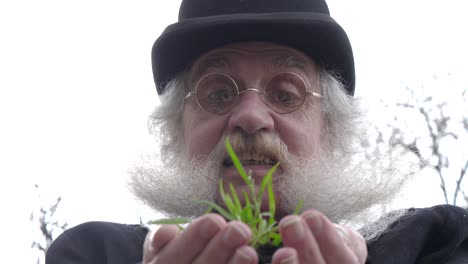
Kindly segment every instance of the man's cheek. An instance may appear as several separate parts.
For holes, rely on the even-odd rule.
[[[216,145],[222,141],[224,132],[222,125],[217,124],[206,124],[202,126],[197,127],[191,130],[186,137],[186,141],[188,150],[187,153],[189,156],[208,155],[215,149]]]

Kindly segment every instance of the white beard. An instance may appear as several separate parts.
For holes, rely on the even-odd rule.
[[[405,174],[401,174],[396,164],[384,166],[377,158],[372,161],[365,159],[360,160],[352,159],[354,153],[343,154],[335,152],[331,153],[321,147],[320,158],[310,159],[302,159],[288,152],[287,146],[275,134],[261,133],[251,137],[240,133],[230,135],[231,143],[236,153],[246,152],[254,150],[271,154],[279,158],[284,172],[273,180],[279,194],[278,206],[279,217],[292,213],[301,198],[304,202],[303,210],[310,209],[318,210],[335,222],[343,222],[351,220],[363,213],[373,205],[388,202],[398,191],[406,179]],[[203,200],[218,202],[218,184],[222,169],[222,163],[227,155],[222,139],[209,156],[198,157],[190,161],[185,160],[183,151],[175,151],[170,155],[166,155],[165,159],[154,154],[150,154],[130,171],[131,177],[130,188],[137,197],[153,209],[173,217],[195,217],[204,213],[207,205],[196,202]]]
[[[129,185],[132,192],[142,201],[155,210],[173,217],[194,217],[203,214],[206,209],[206,205],[201,204],[197,201],[214,201],[216,196],[219,177],[221,170],[220,165],[222,161],[219,155],[211,155],[205,158],[201,164],[195,160],[191,162],[184,158],[180,154],[164,159],[154,154],[147,154],[138,165],[134,166],[130,173],[131,177]]]

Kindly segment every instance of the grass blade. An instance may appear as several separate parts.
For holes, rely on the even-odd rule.
[[[257,199],[261,201],[263,194],[265,190],[269,184],[272,184],[272,176],[273,174],[276,170],[279,165],[279,163],[276,163],[273,167],[269,169],[269,170],[262,180],[259,192],[257,196]]]
[[[243,220],[243,221],[248,224],[252,222],[253,217],[252,208],[249,196],[248,196],[247,192],[242,193],[244,194],[245,206],[243,210],[244,211],[243,214],[244,217],[242,218],[246,220]]]
[[[242,210],[242,206],[238,197],[235,189],[232,183],[230,183],[229,186],[236,210],[236,212],[240,214]]]
[[[297,205],[293,213],[293,214],[298,215],[300,212],[304,204],[304,200],[302,198]]]
[[[228,194],[226,194],[224,190],[222,178],[219,183],[219,189],[221,197],[226,206],[226,207],[231,214],[234,213],[235,213],[236,209],[234,204],[231,198]]]
[[[215,203],[214,202],[206,201],[200,201],[200,203],[206,204],[213,208],[215,210],[220,214],[226,218],[227,219],[233,221],[231,220],[236,220],[232,215],[231,213],[226,210]]]
[[[240,175],[247,184],[248,182],[248,178],[247,174],[244,169],[236,154],[232,148],[231,143],[230,145],[229,137],[226,137],[225,142],[225,143],[228,153],[232,160],[234,165],[238,171]]]
[[[268,184],[268,190],[267,188],[268,193],[269,205],[269,211],[270,215],[269,219],[269,223],[272,224],[276,222],[274,217],[275,217],[276,204],[274,195],[272,183],[270,181],[270,184]]]
[[[282,240],[282,238],[280,234],[276,233],[273,233],[273,231],[270,235],[271,240],[272,240],[271,244],[274,246],[279,246],[281,244]]]
[[[276,205],[274,193],[273,189],[272,176],[278,167],[280,163],[278,162],[268,171],[267,176],[270,176],[271,179],[269,180],[268,184],[267,188],[268,186],[267,192],[268,190],[269,204],[269,210],[271,214],[270,217],[270,224],[271,224],[275,223],[275,219],[274,219],[276,211]]]
[[[169,218],[165,219],[162,219],[149,221],[147,224],[152,225],[160,225],[173,224],[177,225],[190,223],[191,221],[191,219],[185,218]]]

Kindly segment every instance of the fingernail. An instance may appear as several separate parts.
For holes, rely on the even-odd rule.
[[[293,242],[300,240],[304,237],[304,233],[305,233],[303,224],[302,223],[301,218],[297,216],[291,216],[293,217],[286,218],[281,224],[283,231],[292,243]]]
[[[252,257],[249,253],[247,248],[243,247],[239,249],[234,256],[233,263],[237,264],[237,263],[241,264],[250,263],[253,261]]]
[[[220,220],[216,218],[210,217],[205,218],[207,219],[203,219],[203,222],[200,231],[200,235],[204,238],[210,238],[221,229],[221,226],[222,224]]]
[[[315,235],[319,235],[322,230],[323,222],[320,213],[311,211],[313,212],[310,212],[306,213],[301,217],[303,217],[310,229],[313,233]]]
[[[247,240],[250,235],[250,231],[243,225],[239,223],[234,223],[229,226],[228,225],[228,229],[224,235],[223,238],[226,243],[231,243],[235,245],[236,245],[240,244],[246,240]]]
[[[297,262],[296,256],[294,255],[292,255],[284,259],[280,260],[280,264],[296,264]]]

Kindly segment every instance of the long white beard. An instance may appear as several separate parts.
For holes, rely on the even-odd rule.
[[[153,209],[172,217],[194,217],[203,214],[207,206],[198,202],[203,200],[210,201],[215,201],[219,177],[221,173],[221,169],[220,165],[222,161],[221,156],[214,154],[204,158],[201,163],[196,160],[188,161],[179,154],[169,157],[165,160],[154,154],[147,154],[141,159],[140,163],[134,166],[130,172],[131,180],[129,184],[130,189],[141,201],[145,203]]]
[[[281,216],[292,213],[300,199],[304,201],[303,210],[314,209],[322,212],[335,222],[341,222],[353,219],[368,209],[373,205],[386,202],[395,195],[406,179],[396,164],[390,165],[382,165],[377,158],[373,161],[365,159],[360,160],[352,159],[353,154],[331,153],[321,149],[319,158],[305,159],[296,156],[288,151],[287,147],[276,134],[260,133],[252,137],[239,133],[230,135],[231,143],[236,153],[254,151],[271,154],[279,158],[284,172],[274,180],[275,187],[280,195],[277,206]],[[197,201],[205,200],[216,202],[218,198],[218,183],[221,176],[223,159],[227,156],[222,139],[209,156],[199,157],[190,161],[186,160],[182,151],[175,151],[165,158],[152,154],[148,155],[130,171],[131,179],[129,185],[134,194],[141,200],[155,210],[171,216],[194,217],[201,215],[205,212],[207,206]]]

